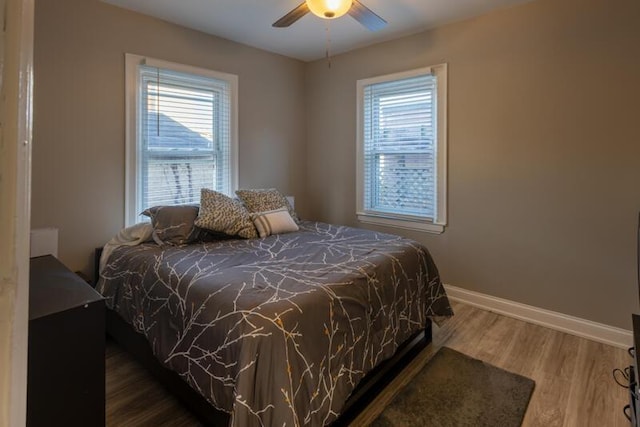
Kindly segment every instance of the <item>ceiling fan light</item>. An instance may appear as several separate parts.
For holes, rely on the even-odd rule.
[[[317,16],[324,19],[334,19],[342,16],[346,14],[352,6],[353,0],[306,0],[307,5],[312,13]]]

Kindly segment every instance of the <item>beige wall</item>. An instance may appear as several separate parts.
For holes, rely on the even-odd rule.
[[[59,258],[72,269],[91,272],[93,247],[101,246],[123,226],[125,173],[124,54],[128,52],[239,75],[239,136],[240,166],[239,185],[243,187],[275,186],[296,197],[296,205],[303,206],[305,202],[305,133],[304,63],[211,36],[108,5],[97,0],[37,0],[35,19],[35,81],[32,227],[56,226],[60,229]]]
[[[493,13],[482,17],[334,57],[330,70],[322,60],[307,67],[307,142],[309,214],[319,220],[356,225],[355,192],[356,80],[443,62],[449,63],[449,226],[442,236],[388,229],[424,242],[432,251],[445,282],[471,290],[629,329],[631,312],[638,311],[638,291],[635,281],[635,230],[640,199],[640,3],[636,0],[539,0]]]
[[[638,310],[638,292],[635,282],[635,223],[640,204],[640,55],[640,3],[635,0],[538,0],[464,22],[334,57],[330,70],[324,61],[303,63],[216,38],[91,0],[38,1],[36,6],[35,97],[33,172],[33,227],[56,226],[60,228],[60,258],[73,269],[90,270],[92,251],[122,227],[124,203],[124,52],[130,52],[240,75],[240,186],[276,186],[296,196],[296,206],[304,217],[358,226],[355,215],[355,80],[443,62],[449,63],[449,226],[444,234],[436,235],[384,229],[412,237],[428,245],[439,265],[445,283],[615,326],[630,328],[629,313]]]

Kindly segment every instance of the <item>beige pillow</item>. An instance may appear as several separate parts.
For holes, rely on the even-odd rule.
[[[200,210],[195,221],[195,226],[216,232],[220,232],[232,236],[238,236],[244,238],[257,238],[258,235],[249,213],[242,203],[223,194],[209,189],[203,188],[201,192]]]
[[[296,231],[300,230],[298,226],[292,218],[285,206],[281,208],[255,214],[251,214],[251,217],[260,237],[263,238],[272,235]]]
[[[299,218],[291,205],[285,196],[276,189],[272,188],[273,189],[253,189],[237,190],[236,192],[237,196],[241,199],[244,204],[251,213],[259,213],[286,207],[290,215],[296,223],[299,222]]]

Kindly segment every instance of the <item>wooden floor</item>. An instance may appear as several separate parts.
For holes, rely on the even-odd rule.
[[[354,422],[352,426],[365,426],[373,420],[384,407],[442,345],[449,347],[502,368],[535,379],[536,386],[522,426],[628,427],[629,423],[621,412],[627,401],[627,392],[613,381],[611,370],[629,365],[631,360],[626,351],[457,303],[452,303],[456,315],[440,328],[434,328],[434,340],[369,406]],[[107,346],[107,426],[198,426],[198,422],[117,345],[110,341]]]

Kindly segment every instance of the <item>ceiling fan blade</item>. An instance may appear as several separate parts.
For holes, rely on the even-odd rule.
[[[353,0],[353,4],[348,13],[351,16],[370,31],[377,31],[382,29],[388,24],[385,20],[376,14],[357,0]]]
[[[306,2],[303,3],[276,21],[272,26],[278,28],[288,27],[294,23],[308,13],[309,13],[309,9]]]

